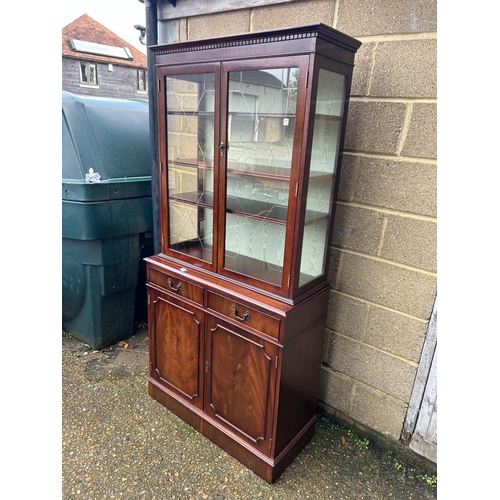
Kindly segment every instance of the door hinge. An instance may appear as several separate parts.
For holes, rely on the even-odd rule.
[[[148,293],[148,305],[150,305],[150,296]]]
[[[271,450],[272,446],[272,437],[269,442],[269,450]]]
[[[295,195],[297,198],[299,189],[299,184],[297,181],[296,186]]]
[[[163,246],[164,243],[164,236],[162,233],[161,238],[161,242]]]
[[[309,75],[309,71],[306,71],[305,84],[305,88],[309,87],[308,86]]]
[[[158,89],[157,89],[159,93],[161,90],[161,79],[158,79]]]
[[[288,289],[290,287],[291,279],[291,275],[288,275]]]
[[[276,360],[275,367],[278,368],[278,356],[276,356]]]
[[[163,173],[163,163],[164,162],[160,161],[160,173]]]
[[[209,367],[209,363],[207,360],[205,363],[205,372],[208,373]]]

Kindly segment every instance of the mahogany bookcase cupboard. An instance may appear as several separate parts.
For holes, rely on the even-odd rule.
[[[314,434],[317,395],[330,284],[327,280],[329,246],[339,175],[339,160],[343,143],[354,56],[361,42],[319,23],[281,29],[156,46],[151,49],[155,59],[159,168],[160,254],[147,258],[147,271],[150,354],[149,394],[270,483],[274,482]]]

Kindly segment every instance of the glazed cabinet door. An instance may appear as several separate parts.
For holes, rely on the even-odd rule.
[[[299,56],[251,61],[226,62],[222,64],[221,137],[224,150],[220,159],[225,175],[225,182],[222,186],[220,224],[222,231],[220,239],[223,244],[219,246],[219,268],[221,272],[238,280],[245,281],[279,294],[288,294],[295,216],[298,208],[297,192],[300,175],[301,146],[304,135],[304,114],[307,88],[306,83],[309,57]]]
[[[189,403],[203,410],[204,312],[174,298],[169,295],[150,289],[149,293],[149,320],[151,377]]]
[[[244,330],[207,314],[207,332],[206,393],[205,412],[214,420],[240,437],[265,454],[270,455],[272,433],[278,359],[278,347]]]
[[[218,191],[217,173],[218,155],[213,153],[218,135],[218,114],[219,98],[217,90],[219,75],[218,64],[203,64],[162,68],[158,69],[159,87],[159,134],[160,186],[162,209],[162,252],[209,269],[215,267],[213,248],[217,239],[217,226],[214,221]]]

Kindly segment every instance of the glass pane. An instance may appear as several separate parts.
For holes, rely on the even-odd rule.
[[[295,120],[298,73],[298,68],[280,68],[276,69],[229,72],[228,105],[228,137],[226,203],[225,268],[281,286],[288,201]]]
[[[80,63],[81,73],[81,81],[85,83],[87,82],[87,67],[86,63]]]
[[[325,260],[328,249],[327,233],[329,225],[333,190],[338,154],[338,148],[344,104],[345,76],[322,69],[319,70],[318,93],[316,103],[309,177],[306,206],[306,213],[302,244],[299,286],[303,286],[325,272]]]
[[[285,225],[228,213],[226,217],[226,268],[232,269],[246,275],[277,284],[281,284],[285,236],[286,229]]]
[[[175,250],[212,263],[213,225],[213,185],[214,119],[214,90],[215,78],[214,74],[197,74],[167,77],[167,152],[168,162],[169,248]]]

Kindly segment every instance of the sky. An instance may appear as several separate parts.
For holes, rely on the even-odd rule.
[[[84,14],[87,14],[95,20],[107,28],[144,53],[146,53],[146,47],[139,42],[140,31],[135,29],[133,25],[137,24],[145,26],[145,5],[137,0],[62,0],[61,4],[62,10],[62,28]]]

